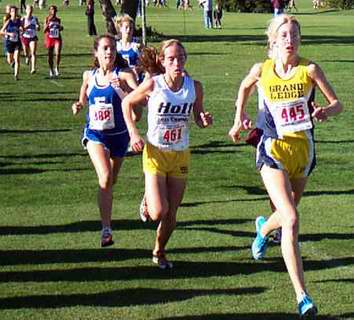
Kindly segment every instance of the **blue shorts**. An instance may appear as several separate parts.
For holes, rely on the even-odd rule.
[[[13,53],[17,50],[21,50],[22,46],[20,41],[16,42],[11,42],[13,41],[6,40],[5,44],[6,50],[6,52],[11,53]]]
[[[92,141],[93,143],[102,144],[106,150],[110,152],[110,157],[118,157],[123,158],[127,151],[130,139],[128,131],[122,133],[114,134],[110,134],[108,135],[101,132],[85,128],[82,139],[82,144],[85,149],[87,145],[88,141]]]

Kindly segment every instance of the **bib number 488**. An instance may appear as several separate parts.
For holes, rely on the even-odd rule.
[[[99,121],[110,120],[111,118],[111,114],[110,110],[99,110],[94,113],[95,121]]]

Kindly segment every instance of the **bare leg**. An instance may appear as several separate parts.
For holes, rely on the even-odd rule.
[[[54,49],[55,53],[55,57],[56,69],[57,70],[59,71],[59,69],[61,58],[61,44],[56,44]]]
[[[294,180],[291,183],[287,174],[285,171],[270,168],[266,166],[263,166],[261,173],[265,186],[273,203],[278,210],[271,215],[270,222],[265,223],[262,229],[262,234],[265,234],[264,230],[267,230],[267,233],[275,227],[280,225],[282,228],[282,245],[281,243],[283,257],[288,270],[289,275],[293,284],[297,298],[301,296],[305,292],[304,275],[302,261],[298,244],[298,231],[299,227],[298,214],[296,208],[296,204],[300,199],[306,184],[306,178]],[[294,190],[295,197],[291,194]]]
[[[15,50],[14,55],[14,59],[15,63],[14,68],[14,75],[17,81],[17,79],[19,74],[20,62],[20,52],[19,50]]]
[[[123,158],[117,158],[111,159],[108,151],[104,149],[103,145],[94,143],[89,141],[87,145],[87,149],[96,172],[98,179],[99,186],[98,193],[98,204],[101,217],[102,227],[111,227],[112,205],[112,192],[113,182],[116,181],[116,177],[123,161]]]
[[[163,254],[168,241],[176,226],[176,216],[177,210],[183,198],[184,192],[186,185],[186,179],[181,179],[169,177],[164,177],[145,173],[145,179],[146,189],[145,194],[150,217],[154,220],[160,221],[157,231],[157,234],[153,254]]]
[[[48,51],[48,62],[50,70],[53,71],[54,65],[54,48],[49,48]]]
[[[31,60],[31,73],[34,73],[36,69],[36,57],[37,45],[37,41],[31,41],[30,44]]]

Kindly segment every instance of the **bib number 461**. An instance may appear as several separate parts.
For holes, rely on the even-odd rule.
[[[163,138],[164,142],[169,143],[174,143],[180,140],[182,136],[182,128],[178,128],[174,129],[166,130],[163,135]]]

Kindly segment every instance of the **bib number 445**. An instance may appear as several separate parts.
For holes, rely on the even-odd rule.
[[[288,108],[282,108],[281,115],[281,117],[284,123],[288,123],[290,122],[295,123],[300,121],[304,119],[305,118],[305,114],[304,107],[302,104]]]

